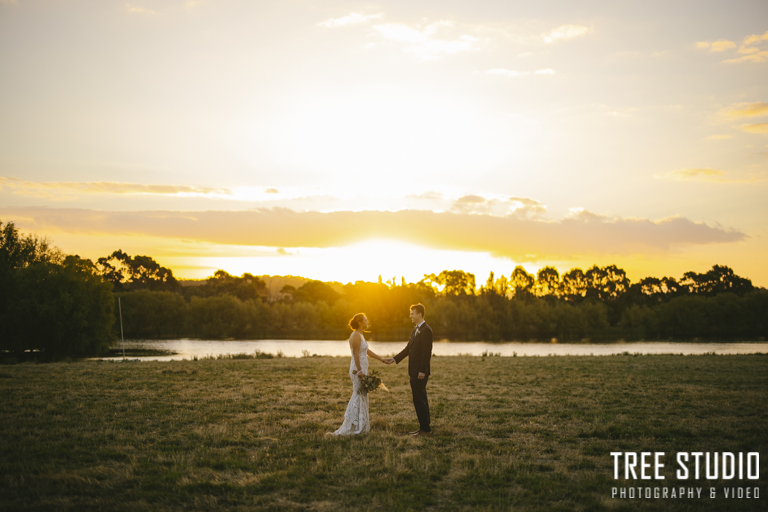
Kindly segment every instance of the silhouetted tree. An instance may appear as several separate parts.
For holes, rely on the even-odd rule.
[[[298,302],[308,302],[313,304],[322,301],[329,305],[333,305],[342,295],[336,291],[328,284],[321,281],[314,280],[306,283],[297,289],[294,294],[294,300]]]
[[[233,276],[223,270],[217,270],[212,277],[208,278],[203,286],[187,287],[182,289],[182,293],[189,299],[192,297],[207,297],[227,295],[231,295],[241,300],[253,300],[257,299],[261,300],[266,298],[268,294],[266,283],[261,279],[249,273],[245,273],[240,277]]]
[[[601,268],[595,265],[586,272],[585,276],[588,287],[586,297],[590,297],[605,301],[617,298],[628,291],[629,287],[629,281],[624,270],[619,268],[615,265],[611,265]]]
[[[697,294],[702,294],[710,296],[728,292],[742,295],[753,290],[754,288],[750,280],[737,276],[730,267],[718,265],[714,265],[711,270],[703,274],[699,274],[694,272],[686,272],[680,282],[680,285],[686,288],[690,293]]]
[[[12,221],[7,222],[4,226],[0,220],[0,269],[4,268],[10,271],[15,271],[36,263],[60,263],[64,260],[60,250],[52,245],[48,239],[31,234],[25,236],[21,234]]]
[[[554,267],[546,266],[538,270],[535,288],[536,295],[543,297],[557,297],[560,287],[559,273]]]
[[[146,289],[157,291],[163,290],[172,291],[178,291],[180,287],[171,270],[161,266],[152,258],[148,256],[140,256],[132,257],[120,250],[116,250],[111,255],[97,259],[97,269],[105,280],[112,282],[116,291]]]
[[[588,288],[589,288],[586,276],[582,270],[578,268],[574,268],[562,276],[562,280],[560,284],[560,297],[569,302],[579,302],[586,296]]]
[[[425,279],[440,289],[442,294],[457,296],[463,296],[474,295],[476,287],[475,277],[473,274],[458,270],[442,270],[439,275],[431,274],[425,277]]]
[[[121,301],[124,333],[126,337],[134,338],[177,337],[183,335],[187,311],[187,305],[184,299],[180,294],[171,292],[155,292],[147,290],[139,290],[131,292],[125,292],[117,294]]]
[[[3,294],[9,298],[0,323],[0,349],[12,352],[37,351],[46,359],[72,355],[76,356],[97,354],[105,350],[114,338],[112,327],[114,321],[112,287],[96,274],[92,262],[75,256],[66,256],[61,265],[50,262],[35,262],[18,269],[12,273],[10,286],[3,289]]]
[[[533,276],[527,273],[527,271],[521,266],[516,266],[510,278],[510,284],[513,290],[514,297],[518,299],[528,299],[532,297],[535,280]]]

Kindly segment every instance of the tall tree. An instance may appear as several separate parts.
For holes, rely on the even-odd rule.
[[[574,268],[563,275],[560,287],[560,296],[567,301],[572,302],[578,302],[586,296],[588,287],[587,279],[583,271],[578,268]]]
[[[28,266],[34,263],[61,263],[63,256],[60,250],[52,245],[48,239],[31,234],[25,236],[20,233],[12,220],[3,225],[0,220],[0,267],[5,267],[11,272]]]
[[[601,268],[596,265],[587,271],[585,275],[588,286],[587,297],[594,297],[602,301],[606,301],[612,299],[616,299],[628,291],[630,283],[624,270],[619,268],[615,265],[611,265]]]
[[[74,355],[97,354],[106,349],[114,338],[112,327],[114,321],[113,300],[110,284],[105,282],[96,273],[92,262],[75,256],[67,256],[61,265],[48,262],[35,262],[13,272],[9,288],[3,290],[10,298],[0,322],[0,348],[11,352],[38,351],[46,358]]]
[[[443,270],[437,275],[433,274],[424,277],[442,289],[441,292],[446,295],[459,296],[475,295],[476,285],[474,274],[459,270]]]
[[[212,277],[207,280],[203,286],[191,287],[184,289],[183,292],[188,298],[192,296],[200,296],[207,297],[224,295],[228,294],[243,300],[265,299],[268,295],[266,283],[261,279],[249,273],[245,273],[240,277],[233,276],[223,270],[217,270]]]
[[[718,265],[714,265],[711,270],[703,274],[699,274],[695,272],[686,272],[679,283],[691,293],[708,295],[711,296],[721,293],[730,292],[738,295],[742,295],[753,290],[754,288],[750,280],[736,275],[730,267]]]
[[[108,281],[112,282],[116,291],[146,289],[157,291],[178,291],[180,287],[171,270],[162,266],[152,258],[148,256],[138,256],[132,257],[121,250],[116,250],[111,255],[97,259],[97,268],[100,274]]]
[[[560,280],[558,271],[554,267],[546,266],[538,270],[535,288],[536,294],[543,297],[557,297],[560,287]]]
[[[532,296],[535,282],[535,278],[526,271],[523,267],[518,265],[514,269],[510,279],[510,284],[513,290],[514,296],[516,298],[528,298]]]
[[[342,296],[328,284],[319,280],[314,280],[306,283],[297,289],[294,294],[294,300],[298,302],[303,302],[316,303],[322,301],[329,305],[333,305]]]

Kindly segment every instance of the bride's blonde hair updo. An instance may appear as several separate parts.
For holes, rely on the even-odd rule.
[[[362,322],[365,317],[365,313],[357,313],[349,322],[349,326],[350,326],[352,330],[357,330],[362,324]]]

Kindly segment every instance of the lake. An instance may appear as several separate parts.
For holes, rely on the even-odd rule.
[[[737,343],[643,342],[594,343],[586,344],[508,342],[500,343],[478,342],[434,342],[432,355],[443,356],[474,355],[479,356],[485,352],[507,356],[566,356],[613,355],[627,352],[645,354],[680,354],[691,355],[713,353],[723,355],[761,353],[768,353],[768,342],[741,342]],[[176,355],[162,356],[131,357],[131,359],[163,361],[188,359],[230,354],[253,353],[257,350],[274,354],[280,351],[287,357],[302,357],[306,350],[310,355],[333,356],[350,356],[348,341],[289,340],[222,341],[218,340],[178,339],[169,340],[125,341],[125,349],[155,349],[171,351]],[[369,341],[369,348],[380,356],[394,355],[405,347],[406,342],[383,342]],[[113,357],[103,360],[122,359]]]

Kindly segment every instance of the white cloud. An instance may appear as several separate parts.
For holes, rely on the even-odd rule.
[[[562,25],[554,29],[548,33],[542,35],[542,37],[546,43],[550,43],[562,40],[570,39],[587,34],[590,30],[588,27],[579,25],[572,25],[568,24],[566,25]]]
[[[555,71],[554,70],[550,68],[545,68],[547,69],[541,69],[536,71],[535,74],[540,75],[554,75],[555,73]]]
[[[355,24],[364,23],[376,18],[380,18],[383,14],[366,15],[355,13],[350,13],[349,15],[338,18],[327,20],[318,24],[318,26],[322,26],[332,28]]]
[[[449,39],[435,37],[440,29],[452,29],[454,25],[453,21],[442,20],[423,27],[419,26],[410,26],[405,24],[393,23],[374,25],[373,29],[386,40],[404,45],[404,50],[418,56],[423,59],[433,59],[442,56],[475,50],[480,42],[479,38],[465,34]]]

